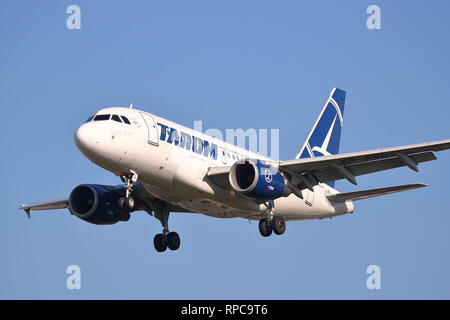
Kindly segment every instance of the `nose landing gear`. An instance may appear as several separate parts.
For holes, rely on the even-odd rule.
[[[134,211],[136,208],[136,202],[134,198],[132,195],[133,187],[133,183],[137,181],[138,177],[138,175],[135,171],[131,170],[130,169],[130,174],[120,176],[120,177],[123,183],[124,182],[126,190],[125,194],[125,198],[123,198],[123,197],[119,199],[119,206],[129,212]]]

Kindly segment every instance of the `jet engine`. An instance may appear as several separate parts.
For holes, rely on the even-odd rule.
[[[69,210],[71,214],[89,223],[100,225],[108,225],[117,223],[119,221],[127,221],[129,218],[129,214],[119,206],[119,200],[121,196],[117,192],[117,188],[110,186],[99,185],[93,184],[82,184],[73,189],[69,198]]]
[[[234,163],[231,168],[229,174],[229,181],[233,189],[240,194],[253,198],[261,200],[272,200],[283,196],[287,196],[291,193],[290,189],[286,186],[284,177],[277,169],[260,161],[246,160]]]

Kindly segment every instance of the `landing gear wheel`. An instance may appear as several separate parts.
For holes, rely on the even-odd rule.
[[[273,228],[274,233],[278,235],[282,235],[285,232],[286,228],[285,220],[281,217],[274,217],[271,222],[272,230]]]
[[[169,232],[169,226],[168,222],[170,211],[170,204],[167,202],[159,199],[155,199],[152,203],[152,208],[154,213],[154,217],[160,221],[163,228],[163,233],[156,235],[154,241],[156,250],[161,252],[167,249],[167,246],[171,250],[177,250],[180,246],[180,239],[179,235],[175,232]]]
[[[118,199],[118,202],[119,208],[124,209],[125,209],[125,199],[126,198],[122,197]]]
[[[136,203],[134,198],[130,196],[131,197],[125,198],[125,200],[124,204],[126,208],[130,211],[133,211],[135,209]]]
[[[133,188],[133,183],[137,182],[138,176],[138,175],[135,171],[131,170],[130,169],[130,174],[121,175],[120,178],[125,185],[125,197],[119,199],[119,206],[122,206],[120,207],[129,211],[134,211],[136,204],[135,200],[132,196]]]
[[[166,237],[164,234],[156,234],[154,238],[154,246],[157,252],[164,252],[167,248],[167,244]]]
[[[259,221],[259,230],[262,236],[265,237],[269,237],[272,233],[272,227],[268,219],[266,218],[264,218]]]
[[[180,239],[179,235],[175,232],[169,232],[167,235],[166,239],[167,245],[168,246],[170,250],[177,250],[180,246]]]
[[[136,207],[136,200],[132,197],[130,197],[126,198],[122,197],[118,199],[118,204],[120,208],[124,209],[129,212],[134,211]]]

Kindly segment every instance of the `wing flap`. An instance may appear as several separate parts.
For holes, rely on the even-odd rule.
[[[428,186],[427,184],[419,183],[414,184],[410,184],[394,186],[381,188],[370,189],[351,192],[343,193],[339,193],[334,195],[326,196],[331,201],[335,201],[342,202],[350,200],[354,201],[374,197],[404,191],[420,188]]]

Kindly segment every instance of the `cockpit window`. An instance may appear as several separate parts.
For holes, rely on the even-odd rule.
[[[111,119],[118,122],[122,123],[122,122],[119,117],[119,116],[115,114],[113,115],[112,115]]]
[[[122,119],[124,123],[129,124],[131,124],[128,118],[124,116],[121,116]]]
[[[91,116],[84,122],[86,123],[91,121],[94,117],[95,116]]]
[[[109,120],[110,116],[110,114],[104,114],[100,115],[96,115],[94,118],[94,121],[100,121]]]

